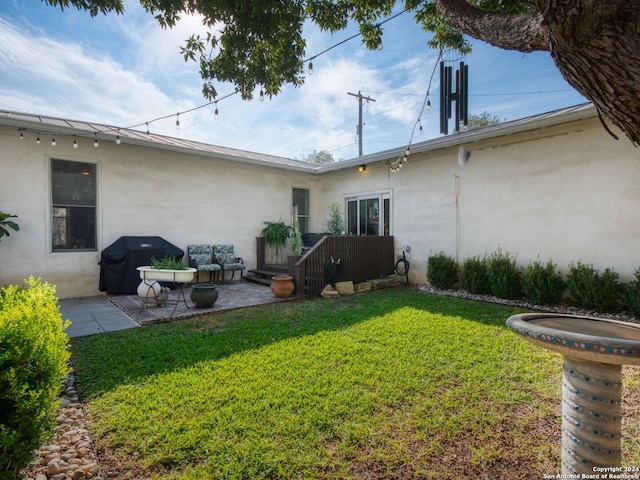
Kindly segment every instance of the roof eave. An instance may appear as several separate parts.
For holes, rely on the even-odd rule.
[[[453,134],[428,140],[423,142],[412,144],[410,148],[411,154],[419,153],[459,146],[515,134],[586,119],[597,116],[597,111],[591,103],[586,103],[577,106],[550,112],[483,128]],[[390,160],[402,156],[406,149],[406,145],[384,151],[358,157],[322,166],[318,173],[326,173],[337,170],[349,168],[362,164],[368,164]]]

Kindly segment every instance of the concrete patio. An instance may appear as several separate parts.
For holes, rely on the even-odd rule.
[[[179,290],[171,290],[167,306],[159,307],[152,305],[143,308],[143,299],[136,294],[126,295],[104,295],[59,300],[60,310],[63,319],[69,319],[72,323],[65,331],[69,337],[73,338],[127,329],[188,318],[206,314],[283,301],[288,301],[294,299],[279,299],[274,296],[269,287],[245,282],[218,284],[219,297],[212,308],[195,308],[189,297],[191,290],[190,286],[184,289],[185,303],[181,298],[178,302]]]

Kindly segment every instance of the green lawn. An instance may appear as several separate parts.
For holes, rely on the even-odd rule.
[[[76,340],[72,344],[73,361],[97,448],[108,478],[155,479],[351,479],[542,478],[542,474],[559,473],[561,357],[524,342],[505,327],[505,321],[516,309],[424,294],[406,289],[364,293],[338,299],[282,303]],[[624,452],[630,465],[640,465],[640,453],[631,439],[632,453]]]

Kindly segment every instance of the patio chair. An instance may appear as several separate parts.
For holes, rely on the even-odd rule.
[[[198,281],[200,272],[203,271],[209,273],[209,282],[213,281],[216,274],[222,270],[222,266],[216,262],[216,260],[213,254],[213,249],[211,245],[188,245],[187,248],[188,261],[189,267],[197,269],[196,276],[196,282]]]
[[[240,281],[242,281],[245,266],[242,258],[236,256],[234,252],[234,246],[231,244],[220,244],[216,245],[213,245],[213,251],[217,262],[222,266],[222,270],[221,274],[222,278],[222,282],[224,285],[224,280],[225,272],[230,271],[232,272],[231,280],[233,280],[236,271],[240,271]]]

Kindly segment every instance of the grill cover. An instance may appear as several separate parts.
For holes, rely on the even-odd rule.
[[[151,258],[161,259],[168,256],[181,260],[184,255],[184,251],[160,237],[154,236],[123,236],[106,248],[101,253],[99,290],[112,294],[133,294],[137,292],[137,288],[141,281],[137,267],[151,265]]]

